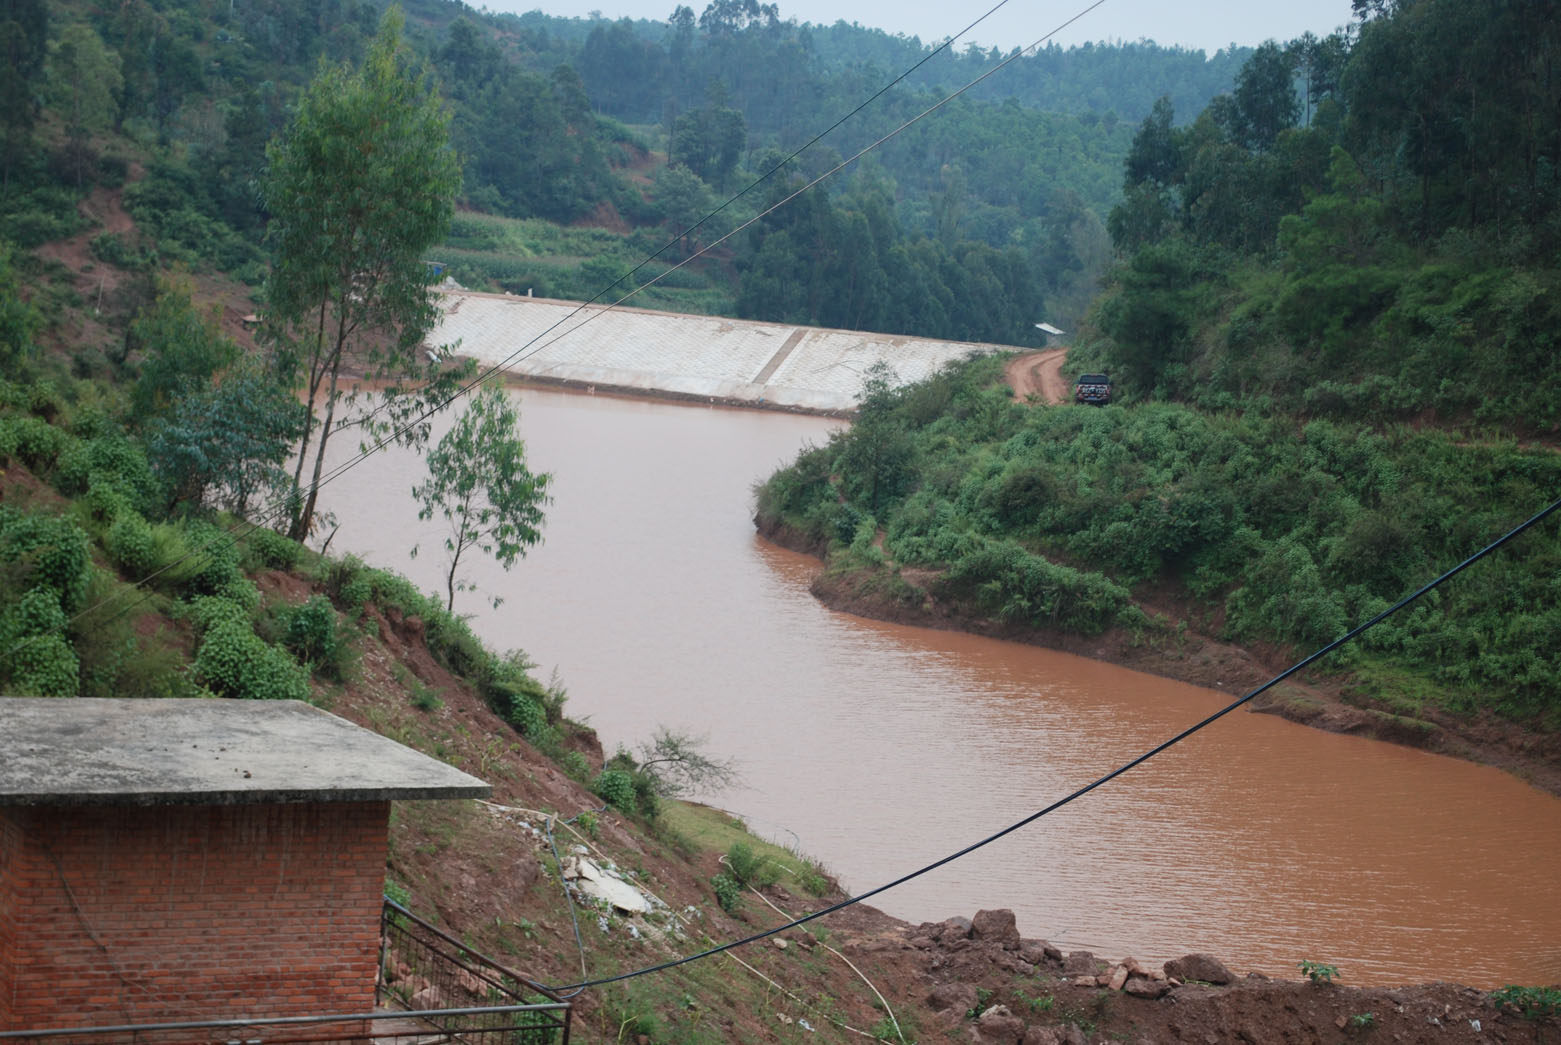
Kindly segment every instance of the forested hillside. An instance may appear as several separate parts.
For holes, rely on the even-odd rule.
[[[1042,317],[1070,325],[1082,315],[1108,253],[1104,216],[1120,197],[1118,170],[1136,122],[1161,90],[1195,107],[1229,86],[1238,58],[1143,44],[1047,50],[1018,60],[965,97],[885,144],[870,160],[810,192],[802,214],[779,214],[675,274],[667,269],[753,215],[779,182],[813,177],[993,66],[999,56],[975,49],[945,51],[759,189],[681,238],[717,204],[933,50],[925,44],[858,27],[800,27],[771,5],[715,3],[700,14],[680,7],[667,24],[487,15],[455,2],[416,0],[408,5],[407,43],[429,69],[453,117],[452,141],[462,161],[464,208],[502,218],[596,227],[593,237],[497,223],[459,223],[446,260],[454,277],[473,286],[588,298],[677,238],[677,244],[634,276],[635,285],[666,275],[642,304],[974,339],[1023,340]],[[0,236],[26,251],[82,233],[92,222],[79,205],[96,188],[122,197],[135,227],[93,230],[94,260],[117,270],[143,274],[172,261],[259,286],[267,212],[256,189],[266,150],[318,63],[359,60],[378,19],[379,4],[270,0],[235,6],[201,0],[135,1],[104,9],[68,1],[7,0],[0,183]],[[124,320],[146,301],[151,283],[140,279],[139,299],[96,303]],[[908,312],[907,296],[932,303]]]
[[[1099,312],[1101,339],[1091,352],[1135,395],[1173,397],[1215,406],[1266,403],[1315,415],[1473,422],[1552,437],[1561,423],[1561,272],[1555,263],[1561,242],[1561,10],[1555,3],[1505,4],[1421,1],[1361,4],[1368,16],[1354,41],[1330,40],[1289,53],[1265,46],[1242,69],[1236,89],[1180,128],[1164,104],[1141,125],[1127,160],[1124,201],[1109,218],[1113,243],[1125,259]]]
[[[1236,87],[1182,126],[1164,101],[1141,124],[1124,165],[1125,197],[1109,219],[1118,261],[1069,370],[1110,370],[1121,406],[1043,406],[1013,402],[994,362],[974,362],[912,389],[870,385],[855,428],[774,476],[760,492],[760,524],[833,549],[832,564],[887,605],[931,606],[1028,634],[1094,634],[1113,629],[1172,645],[1184,627],[1287,657],[1319,648],[1561,495],[1558,238],[1561,234],[1560,11],[1555,5],[1406,0],[1360,5],[1365,20],[1351,35],[1260,47],[1238,73]],[[1560,724],[1561,570],[1552,522],[1330,661],[1347,697],[1411,719],[1441,709],[1472,717],[1491,709],[1543,730]]]

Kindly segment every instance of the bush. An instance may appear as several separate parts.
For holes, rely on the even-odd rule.
[[[242,577],[239,565],[239,553],[234,537],[213,524],[203,521],[187,523],[184,529],[184,539],[188,552],[188,570],[186,583],[179,586],[200,594],[214,594],[225,585]]]
[[[328,598],[317,594],[299,607],[286,611],[284,617],[283,644],[299,658],[327,678],[337,681],[345,681],[351,674],[352,665],[348,645],[343,641],[335,610]]]
[[[511,695],[509,712],[504,717],[515,729],[528,739],[535,741],[541,739],[548,728],[546,713],[541,703],[527,693],[515,693]]]
[[[71,437],[67,433],[39,417],[23,416],[0,420],[0,428],[5,430],[0,439],[0,445],[8,449],[8,455],[20,460],[34,473],[43,473],[52,467]]]
[[[328,659],[334,654],[338,642],[335,610],[327,598],[316,595],[301,605],[284,612],[284,645],[302,661],[317,664]]]
[[[0,505],[0,563],[11,566],[3,582],[14,591],[44,588],[54,593],[65,613],[69,614],[80,608],[87,586],[90,558],[87,535],[71,521],[52,516],[21,513]]]
[[[79,662],[74,650],[64,636],[67,621],[56,592],[45,588],[35,588],[21,597],[0,622],[0,644],[4,649],[4,672],[9,678],[10,688],[21,695],[75,697],[79,684]]]
[[[604,769],[596,778],[591,787],[592,792],[603,799],[607,804],[621,811],[632,815],[635,810],[635,787],[630,773],[621,769]]]
[[[283,651],[262,641],[244,620],[221,618],[206,629],[195,663],[197,677],[217,695],[242,699],[307,699],[309,692],[307,672]]]
[[[742,884],[729,874],[724,872],[714,876],[711,880],[711,885],[719,905],[728,914],[737,915],[742,907]]]
[[[74,650],[64,636],[58,634],[31,635],[18,641],[7,657],[7,666],[10,677],[10,688],[17,696],[72,697],[77,694],[79,683],[79,661]]]
[[[740,884],[760,887],[771,884],[778,879],[778,870],[771,862],[756,854],[752,847],[742,842],[736,842],[726,852],[726,865],[728,873]]]
[[[241,538],[243,565],[249,569],[263,568],[281,570],[291,570],[298,564],[304,546],[286,536],[264,527],[255,527]]]
[[[115,520],[104,536],[104,547],[112,562],[124,573],[137,579],[144,578],[153,573],[157,546],[152,527],[140,514],[133,512],[124,512]]]

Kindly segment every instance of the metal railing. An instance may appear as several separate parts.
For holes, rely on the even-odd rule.
[[[382,1008],[398,1006],[421,1011],[418,1018],[460,1039],[483,1045],[544,1045],[555,1042],[568,1045],[570,1005],[539,984],[481,954],[386,897],[381,922],[382,951],[375,1003]],[[423,1013],[483,1007],[493,1007],[496,1026],[486,1027],[479,1018],[463,1016],[459,1024]],[[516,1006],[527,1006],[529,1021],[516,1020],[510,1011]]]
[[[177,1045],[197,1042],[215,1045],[376,1045],[403,1042],[409,1045],[569,1045],[570,1004],[539,985],[475,951],[386,898],[382,912],[380,961],[374,1012],[362,1013],[85,1026],[0,1032],[0,1045]]]

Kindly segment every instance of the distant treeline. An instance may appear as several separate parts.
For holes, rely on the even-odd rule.
[[[1214,406],[1272,405],[1327,416],[1468,420],[1554,435],[1561,417],[1561,88],[1561,4],[1386,0],[1361,4],[1367,19],[1353,35],[1264,46],[1243,67],[1233,94],[1217,98],[1188,125],[1178,127],[1172,105],[1163,101],[1139,128],[1126,163],[1125,197],[1108,222],[1115,247],[1124,259],[1097,314],[1101,338],[1091,353],[1131,394],[1183,398]]]

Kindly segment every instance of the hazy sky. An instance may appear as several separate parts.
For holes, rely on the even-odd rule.
[[[1107,0],[1052,38],[1064,46],[1090,41],[1133,41],[1147,38],[1163,45],[1181,45],[1212,52],[1230,43],[1253,46],[1271,38],[1287,41],[1309,30],[1321,37],[1350,21],[1351,0],[1297,0],[1288,4],[1270,0],[1204,0],[1200,3],[1177,4],[1161,0]],[[997,0],[978,0],[974,3],[938,3],[933,0],[777,0],[782,18],[828,25],[840,20],[920,37],[926,44],[960,31],[995,4]],[[1087,7],[1094,0],[1013,0],[958,42],[1008,48],[1033,44]],[[538,9],[555,16],[584,16],[596,10],[607,18],[628,17],[664,20],[680,1],[676,0],[485,0],[488,10],[522,12]],[[681,0],[699,14],[709,0]]]

